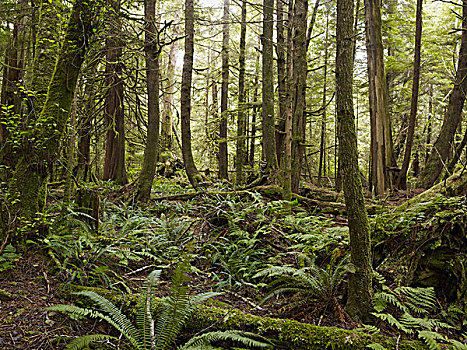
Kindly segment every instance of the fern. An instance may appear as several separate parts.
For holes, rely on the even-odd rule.
[[[77,350],[85,348],[88,348],[91,343],[99,341],[108,340],[114,340],[118,341],[119,339],[115,337],[103,334],[92,334],[94,335],[89,335],[83,336],[72,341],[66,346],[65,350]]]
[[[369,344],[365,347],[367,348],[375,350],[387,350],[387,348],[378,343],[371,343],[373,344]]]
[[[436,342],[439,340],[445,340],[445,337],[440,334],[436,332],[428,331],[419,331],[418,333],[418,337],[424,340],[424,341],[428,346],[430,350],[440,350],[440,345]]]
[[[195,337],[191,339],[183,346],[178,349],[183,350],[205,349],[209,344],[220,341],[230,341],[240,343],[250,348],[272,348],[265,338],[259,336],[253,333],[252,333],[233,330],[229,331],[223,331],[211,332]],[[259,338],[262,340],[257,340],[253,338]]]
[[[152,340],[154,337],[154,321],[151,314],[151,298],[153,293],[153,289],[159,279],[161,272],[160,270],[156,270],[150,273],[144,285],[142,296],[142,302],[137,312],[136,319],[136,323],[139,328],[142,340],[143,348],[148,349],[152,347]]]

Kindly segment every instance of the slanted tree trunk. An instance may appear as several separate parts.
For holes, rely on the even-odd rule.
[[[400,189],[407,189],[407,174],[411,157],[414,133],[416,120],[418,101],[420,74],[420,66],[422,27],[422,8],[423,4],[422,0],[417,0],[416,17],[415,49],[414,58],[413,78],[412,93],[411,106],[408,129],[407,133],[405,151],[402,166],[397,179],[397,187]]]
[[[347,305],[347,310],[352,316],[357,318],[361,321],[368,321],[371,309],[371,292],[372,272],[370,254],[370,240],[368,219],[365,207],[361,181],[359,174],[357,143],[353,105],[353,39],[354,34],[353,27],[353,1],[343,0],[337,0],[337,19],[336,40],[337,44],[336,63],[336,94],[339,146],[339,159],[341,160],[343,180],[343,187],[348,219],[351,256],[351,262],[355,270],[349,275],[349,287]]]
[[[307,18],[308,0],[296,0],[294,5],[293,48],[293,79],[294,85],[292,93],[292,136],[291,140],[292,144],[292,184],[291,188],[293,193],[298,193],[300,180],[301,169],[303,161],[305,130],[305,104],[306,82],[307,71],[306,48]]]
[[[182,75],[181,96],[181,105],[180,109],[181,113],[182,153],[186,172],[190,182],[195,189],[200,186],[202,182],[202,178],[195,165],[192,153],[191,140],[191,129],[190,125],[191,107],[191,96],[192,76],[193,66],[194,44],[194,4],[193,0],[185,0],[185,51]]]
[[[261,38],[262,44],[262,118],[263,156],[266,162],[266,172],[271,183],[277,183],[277,175],[278,163],[276,150],[274,112],[274,77],[273,69],[274,65],[273,60],[273,20],[274,0],[263,0],[263,33]]]
[[[107,125],[106,148],[103,179],[115,181],[118,185],[125,185],[128,181],[125,166],[125,139],[124,116],[124,84],[122,74],[122,64],[120,61],[122,54],[122,42],[119,38],[122,26],[121,19],[119,15],[120,9],[120,0],[108,0],[111,8],[110,14],[111,20],[108,36],[106,42],[107,49],[106,56],[106,86],[107,88],[105,102],[105,118]]]
[[[462,112],[466,96],[465,93],[467,90],[467,0],[463,0],[462,21],[462,34],[456,76],[453,89],[450,94],[447,109],[445,113],[443,123],[437,139],[434,144],[425,166],[420,175],[419,183],[419,187],[428,188],[432,186],[439,177],[442,171],[446,169],[446,163],[451,151],[457,127],[462,120]]]
[[[246,44],[246,21],[247,5],[246,0],[242,0],[241,17],[241,24],[239,62],[239,76],[238,99],[237,134],[235,163],[236,173],[236,184],[238,185],[244,183],[244,175],[243,168],[246,158],[246,117],[245,102],[246,98],[245,85],[245,66]]]
[[[392,140],[388,104],[388,94],[384,66],[383,48],[381,30],[381,0],[365,0],[365,13],[367,48],[368,69],[369,83],[369,93],[371,136],[370,155],[371,153],[370,172],[370,189],[377,195],[383,195],[387,190],[392,188],[392,180],[389,169],[392,165],[393,153],[393,144]]]
[[[219,153],[218,157],[219,163],[219,179],[228,179],[228,158],[227,141],[228,111],[228,97],[229,75],[229,38],[230,4],[229,0],[224,0],[223,30],[222,60],[222,76],[221,99],[221,114],[219,130],[220,135],[219,144]]]
[[[91,2],[82,0],[75,0],[59,55],[43,108],[36,121],[42,127],[34,129],[33,137],[22,148],[19,160],[12,178],[9,184],[8,193],[10,218],[9,222],[15,219],[17,224],[27,221],[31,222],[42,209],[45,204],[45,187],[49,173],[56,158],[61,138],[64,132],[69,117],[77,79],[88,46],[88,42],[94,32],[92,28],[97,29],[94,25],[93,17],[98,17],[98,11],[102,5],[99,0]],[[53,65],[53,56],[48,57],[52,60],[48,63]]]
[[[138,182],[138,188],[137,199],[141,204],[149,200],[155,172],[156,164],[158,158],[159,150],[160,113],[159,112],[159,56],[161,48],[158,42],[155,21],[155,0],[145,0],[145,41],[146,71],[147,92],[148,100],[148,110],[147,114],[148,122],[146,141],[143,164]]]

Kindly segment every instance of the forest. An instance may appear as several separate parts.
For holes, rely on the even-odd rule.
[[[190,349],[402,349],[467,349],[467,122],[463,117],[467,88],[467,0],[184,0],[1,0],[0,13],[0,349],[126,349],[149,350]]]

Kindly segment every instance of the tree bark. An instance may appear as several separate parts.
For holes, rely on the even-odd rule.
[[[138,183],[137,201],[141,203],[147,202],[150,197],[159,151],[160,114],[159,107],[159,57],[161,49],[157,37],[157,29],[155,24],[156,8],[155,0],[145,0],[145,41],[146,71],[147,92],[148,100],[148,110],[147,114],[148,122],[146,141],[146,146],[144,152],[144,159]]]
[[[354,34],[353,27],[353,1],[343,0],[337,0],[337,22],[336,39],[337,43],[336,64],[336,94],[339,146],[339,158],[342,164],[343,186],[348,219],[351,256],[351,262],[355,270],[349,275],[349,285],[347,307],[348,313],[362,321],[368,321],[371,309],[371,292],[372,272],[370,254],[370,240],[368,219],[365,207],[361,181],[359,176],[357,142],[354,118],[353,101],[353,38]]]
[[[255,147],[256,129],[257,105],[258,97],[259,73],[259,54],[256,55],[255,72],[254,82],[253,103],[254,105],[252,113],[252,117],[250,125],[251,126],[250,135],[250,141],[248,159],[248,164],[252,169],[254,165]]]
[[[420,72],[422,25],[422,8],[423,4],[422,0],[417,0],[416,15],[416,29],[414,50],[415,48],[414,57],[413,80],[411,106],[405,149],[403,163],[397,179],[397,187],[400,189],[407,189],[407,174],[411,157],[414,133],[416,121],[418,103]]]
[[[378,196],[383,195],[387,190],[392,188],[392,181],[390,173],[388,169],[392,166],[392,154],[393,144],[392,140],[388,104],[388,93],[384,68],[383,48],[381,30],[381,0],[365,0],[365,13],[367,48],[368,69],[369,83],[369,93],[371,136],[371,143],[370,147],[371,151],[370,174],[370,189]]]
[[[262,45],[262,125],[263,147],[263,156],[266,162],[266,172],[270,182],[277,183],[277,175],[278,163],[276,150],[274,112],[274,104],[273,51],[273,20],[274,0],[263,0],[263,33],[261,37]]]
[[[294,84],[292,94],[292,136],[291,140],[292,144],[292,184],[291,188],[293,193],[298,193],[300,180],[301,169],[303,161],[305,130],[305,105],[306,83],[307,70],[306,49],[306,37],[308,0],[296,0],[294,5],[293,47],[293,80]]]
[[[228,157],[227,140],[228,118],[228,98],[229,76],[229,38],[230,4],[229,0],[224,0],[223,30],[222,60],[222,75],[221,98],[221,110],[219,131],[220,135],[219,144],[219,153],[218,157],[219,163],[219,179],[228,179]]]
[[[194,162],[191,144],[191,129],[190,125],[191,107],[191,96],[192,76],[193,66],[194,44],[194,5],[193,0],[185,0],[185,51],[182,74],[181,97],[181,105],[180,109],[181,113],[182,153],[186,172],[190,182],[195,189],[202,184],[202,178]]]
[[[128,181],[125,166],[125,138],[124,115],[124,84],[122,74],[122,64],[120,61],[122,54],[122,42],[118,37],[121,33],[122,23],[119,15],[120,9],[120,0],[109,0],[111,21],[108,36],[106,42],[107,49],[106,56],[106,86],[107,88],[105,100],[105,118],[107,125],[106,148],[103,179],[115,181],[118,185],[125,185]]]
[[[453,89],[450,94],[447,109],[445,113],[443,123],[437,139],[434,144],[425,166],[421,173],[420,178],[418,183],[419,187],[428,188],[434,184],[446,167],[446,163],[451,151],[457,127],[462,120],[462,112],[466,96],[464,91],[467,91],[467,0],[463,0],[462,21],[462,34],[456,76]]]
[[[88,48],[88,41],[96,29],[94,21],[102,4],[98,1],[89,2],[82,0],[75,0],[68,24],[65,36],[63,41],[44,105],[40,114],[36,121],[36,126],[34,134],[34,140],[23,146],[19,160],[12,178],[9,183],[8,194],[11,215],[9,222],[31,222],[42,209],[45,204],[45,187],[48,175],[56,158],[61,138],[65,129],[69,116],[79,72]],[[49,64],[53,64],[53,56],[49,56]]]
[[[237,133],[235,165],[236,171],[236,184],[238,185],[244,183],[244,175],[243,168],[246,158],[246,119],[245,102],[246,98],[245,87],[245,67],[246,45],[246,21],[247,5],[246,0],[242,0],[241,17],[241,26],[239,54],[239,73],[238,100]]]
[[[282,158],[284,150],[284,141],[286,129],[287,98],[287,86],[286,63],[286,57],[284,29],[284,19],[283,0],[276,0],[277,25],[276,23],[277,43],[276,49],[277,57],[277,69],[279,105],[276,132],[276,149],[278,164],[281,168]]]

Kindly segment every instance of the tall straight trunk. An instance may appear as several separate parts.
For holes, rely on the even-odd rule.
[[[453,89],[450,94],[447,109],[445,113],[443,123],[438,137],[433,146],[432,150],[425,166],[420,175],[419,184],[420,187],[428,188],[432,186],[439,177],[441,173],[446,167],[446,163],[451,151],[456,131],[462,120],[462,112],[466,96],[464,91],[467,91],[467,0],[463,0],[462,21],[462,34],[456,76]]]
[[[78,141],[77,166],[76,179],[86,182],[90,177],[90,156],[91,136],[93,112],[95,106],[94,95],[94,87],[95,81],[91,80],[86,83],[85,90],[85,97],[87,99],[84,105],[85,106],[84,110],[79,114],[78,125]]]
[[[186,172],[190,182],[195,189],[202,184],[202,178],[195,165],[192,153],[190,120],[191,114],[191,98],[192,76],[193,67],[194,45],[194,4],[193,0],[185,0],[185,50],[182,75],[181,96],[181,105],[180,109],[181,113],[182,153]]]
[[[122,53],[122,42],[119,37],[122,26],[121,19],[119,15],[120,9],[120,0],[108,0],[111,9],[110,14],[112,20],[110,24],[109,33],[106,42],[106,85],[107,89],[105,99],[105,111],[104,113],[107,126],[106,146],[105,147],[106,151],[105,156],[103,180],[113,180],[118,184],[123,185],[128,182],[125,166],[125,139],[124,116],[124,85],[121,59]]]
[[[157,39],[157,32],[155,24],[155,17],[156,13],[155,6],[155,0],[145,0],[145,42],[146,74],[148,105],[148,109],[147,113],[148,123],[146,141],[143,164],[138,182],[138,187],[137,200],[142,203],[146,202],[149,200],[155,172],[156,163],[158,159],[159,149],[160,114],[159,107],[159,57],[161,48]]]
[[[313,32],[314,25],[316,20],[317,12],[320,5],[320,0],[315,0],[315,4],[314,5],[313,10],[308,28],[306,42],[306,49],[308,52],[309,44],[310,44]]]
[[[247,5],[246,0],[242,0],[241,19],[241,26],[239,54],[239,76],[238,99],[237,134],[235,166],[236,170],[236,184],[242,184],[244,181],[243,167],[246,159],[246,148],[245,144],[246,140],[246,122],[245,99],[246,95],[245,88],[245,67],[246,45],[246,19]]]
[[[263,155],[266,162],[266,172],[271,183],[277,183],[277,175],[278,163],[276,150],[274,112],[274,73],[273,69],[274,65],[273,60],[273,24],[274,0],[263,0],[263,33],[261,38],[262,44],[262,119]]]
[[[326,165],[325,167],[326,159],[326,110],[327,88],[328,50],[328,43],[329,21],[329,15],[328,13],[326,20],[325,42],[324,65],[324,76],[323,89],[322,112],[321,128],[319,165],[318,174],[318,181],[321,186],[321,177],[326,174]]]
[[[397,179],[397,187],[400,189],[407,189],[407,174],[411,157],[414,133],[416,121],[418,103],[420,72],[422,25],[422,8],[423,4],[422,0],[417,0],[416,15],[416,29],[414,50],[415,48],[414,57],[413,78],[412,93],[411,106],[408,129],[406,139],[405,151],[402,166]]]
[[[228,118],[228,97],[229,75],[229,37],[230,5],[229,0],[224,0],[223,30],[222,60],[222,76],[221,99],[221,114],[219,130],[220,135],[219,144],[219,152],[218,156],[219,166],[219,179],[228,179],[228,159],[227,140]]]
[[[370,187],[376,195],[383,195],[387,190],[392,188],[392,181],[389,169],[392,165],[392,161],[393,157],[392,152],[393,146],[388,105],[388,92],[384,67],[384,63],[381,27],[381,0],[365,0],[365,15],[367,50],[369,85],[369,94],[371,138],[370,151],[371,157],[370,172],[371,176],[370,181]]]
[[[276,0],[277,25],[276,23],[277,43],[276,49],[277,57],[277,67],[278,89],[278,105],[279,105],[277,122],[276,133],[276,150],[279,166],[281,166],[283,151],[284,153],[284,143],[286,123],[287,97],[287,86],[286,63],[286,45],[284,31],[285,33],[284,24],[284,11],[283,0]]]
[[[259,53],[256,57],[255,72],[254,83],[253,102],[253,106],[252,117],[250,125],[251,125],[250,136],[250,141],[248,159],[248,163],[251,168],[253,168],[254,164],[255,149],[256,127],[256,122],[258,109],[257,105],[258,99],[259,72]]]
[[[173,112],[173,102],[175,79],[175,69],[176,59],[179,49],[179,42],[177,39],[171,46],[168,59],[167,68],[163,109],[162,115],[161,134],[161,149],[165,151],[166,150],[171,150],[173,143],[173,135],[172,131],[173,117],[172,118]],[[174,35],[178,37],[179,33],[178,26],[176,26]]]
[[[292,94],[292,136],[291,140],[292,144],[292,184],[291,188],[293,193],[298,193],[299,187],[300,177],[303,160],[305,132],[305,104],[306,82],[307,71],[306,48],[307,8],[308,10],[308,4],[307,0],[296,0],[294,5],[293,50],[293,78],[294,86]]]
[[[347,303],[347,310],[351,316],[355,317],[364,322],[369,320],[371,308],[371,289],[372,277],[369,224],[364,202],[362,186],[359,174],[356,130],[354,121],[353,98],[353,34],[353,1],[343,0],[337,0],[337,19],[336,40],[337,44],[336,61],[336,95],[339,147],[339,159],[341,160],[343,180],[343,187],[348,219],[350,245],[351,253],[351,262],[355,269],[349,276],[349,287]]]
[[[49,173],[56,158],[60,143],[69,118],[77,79],[88,47],[88,42],[97,28],[93,26],[95,17],[99,17],[99,10],[102,5],[99,1],[90,2],[82,0],[75,0],[58,59],[55,63],[55,69],[49,87],[46,100],[41,112],[36,121],[42,127],[34,129],[34,133],[27,144],[23,145],[18,163],[8,188],[8,197],[10,201],[10,212],[16,220],[21,218],[30,223],[42,209],[45,204],[45,187]],[[49,56],[50,64],[54,64],[53,56]],[[3,223],[11,223],[8,219]]]
[[[424,133],[426,133],[426,140],[425,145],[426,149],[425,156],[425,165],[427,162],[430,154],[429,149],[431,146],[432,123],[433,115],[433,86],[434,85],[430,84],[429,93],[429,111],[428,120],[426,126],[426,130],[424,130]]]

